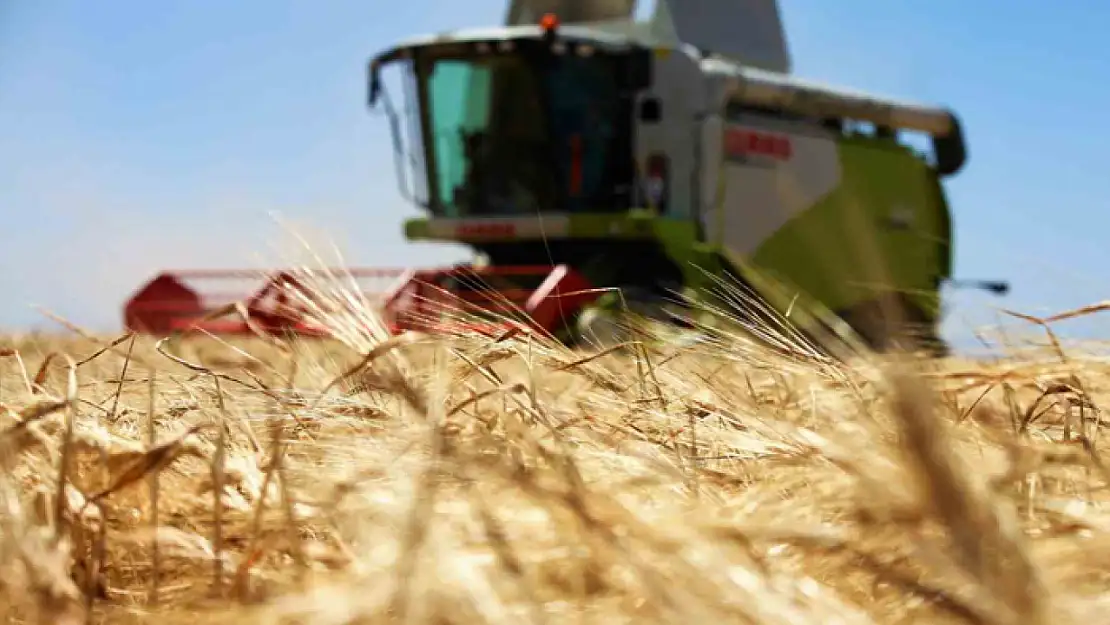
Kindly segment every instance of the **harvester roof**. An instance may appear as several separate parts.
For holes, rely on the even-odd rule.
[[[519,25],[498,27],[457,30],[431,35],[418,36],[404,40],[376,57],[375,62],[382,63],[402,57],[410,51],[417,48],[458,44],[497,43],[518,40],[532,40],[541,39],[545,33],[540,25]],[[616,52],[640,47],[641,43],[628,36],[587,25],[570,24],[558,26],[558,34],[561,41],[591,44],[600,49]]]

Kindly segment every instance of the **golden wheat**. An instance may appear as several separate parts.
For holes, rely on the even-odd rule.
[[[1103,509],[1110,473],[1100,454],[1101,406],[1110,380],[1098,358],[1061,347],[989,362],[863,357],[844,365],[806,349],[765,348],[722,333],[712,342],[685,344],[641,340],[591,353],[572,352],[534,335],[387,338],[363,303],[337,294],[340,313],[318,309],[318,321],[335,332],[336,340],[97,337],[10,337],[0,347],[0,609],[12,623],[500,623],[940,623],[1041,624],[1092,621],[1109,605],[1110,521]]]

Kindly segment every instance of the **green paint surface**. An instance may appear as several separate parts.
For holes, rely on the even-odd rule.
[[[891,289],[907,296],[929,313],[936,313],[938,280],[948,277],[950,270],[950,218],[944,197],[929,166],[902,146],[849,138],[840,143],[842,182],[838,188],[781,228],[757,249],[750,261],[757,268],[816,299],[830,309],[840,311]],[[909,217],[903,227],[895,227],[890,222],[893,212]]]

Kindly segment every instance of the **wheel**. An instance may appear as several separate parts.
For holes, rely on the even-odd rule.
[[[607,300],[600,305],[588,307],[579,313],[575,319],[576,343],[606,347],[629,341],[632,337],[628,324],[631,317],[641,317],[648,320],[676,325],[680,323],[665,307],[665,302],[649,290],[641,287],[620,287],[620,295]]]
[[[935,321],[929,318],[920,307],[908,301],[902,296],[895,295],[866,301],[838,315],[873,349],[879,352],[888,352],[900,349],[911,351],[925,351],[937,357],[947,355],[948,347],[938,334]]]

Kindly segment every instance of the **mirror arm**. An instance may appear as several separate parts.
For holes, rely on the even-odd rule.
[[[376,58],[369,66],[368,89],[368,104],[370,108],[374,108],[381,94],[380,67],[379,62]]]

